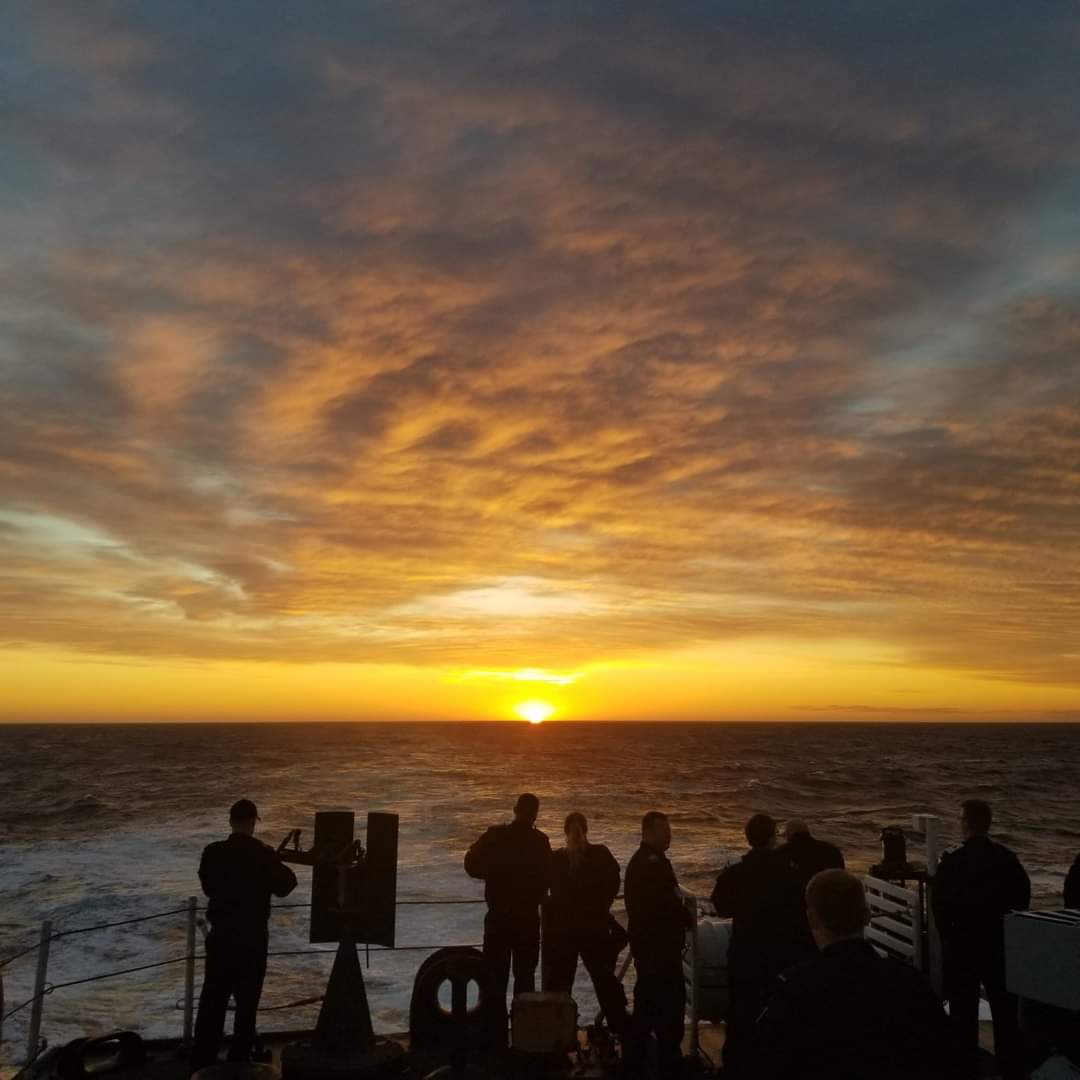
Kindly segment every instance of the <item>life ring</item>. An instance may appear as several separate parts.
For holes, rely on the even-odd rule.
[[[505,1001],[499,1002],[495,976],[481,952],[472,947],[446,947],[438,950],[424,961],[415,977],[410,1006],[410,1042],[416,1047],[437,1047],[452,1050],[484,1050],[506,1047],[506,1018]],[[449,1011],[439,1002],[439,990],[449,981],[454,1005]],[[469,982],[476,982],[479,998],[471,1008],[466,1003]]]
[[[64,1080],[81,1080],[90,1075],[102,1075],[141,1064],[147,1059],[143,1041],[137,1033],[130,1031],[117,1031],[95,1038],[80,1038],[68,1043],[60,1052],[56,1067],[57,1074]]]

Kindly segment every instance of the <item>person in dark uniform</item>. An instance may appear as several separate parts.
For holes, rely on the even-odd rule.
[[[785,841],[778,849],[778,853],[786,860],[798,883],[800,894],[805,893],[805,889],[812,877],[825,869],[845,869],[844,855],[835,845],[812,836],[806,823],[802,819],[794,818],[786,822],[784,831]],[[812,957],[816,951],[809,925],[804,914],[801,924],[803,944],[808,957]]]
[[[618,954],[625,941],[624,934],[609,912],[621,879],[619,864],[605,845],[589,843],[587,820],[583,814],[576,812],[567,815],[564,827],[566,846],[552,854],[550,892],[544,904],[544,990],[571,992],[579,954],[593,983],[598,1002],[611,1030],[620,1035],[625,1032],[628,1018],[625,991],[614,973]]]
[[[826,869],[845,869],[844,856],[837,846],[812,836],[806,822],[794,817],[786,822],[784,831],[785,843],[777,849],[781,856],[785,858],[799,881],[800,886],[803,891],[813,876]]]
[[[733,919],[728,955],[730,997],[723,1050],[725,1076],[746,1076],[753,1049],[756,1022],[766,994],[779,974],[802,956],[808,955],[810,944],[805,936],[806,920],[799,881],[785,857],[775,849],[776,823],[769,815],[755,814],[748,822],[744,831],[751,848],[739,862],[725,868],[718,876],[711,898],[718,915]]]
[[[465,871],[471,876],[485,881],[485,897],[488,907],[484,928],[483,951],[491,966],[504,1001],[512,967],[514,976],[513,995],[535,991],[535,974],[540,952],[539,906],[547,892],[550,872],[551,849],[547,836],[534,827],[539,810],[539,800],[534,794],[524,793],[516,800],[513,822],[489,828],[469,849],[464,858]]]
[[[624,1045],[625,1076],[642,1077],[651,1033],[656,1035],[659,1075],[667,1080],[681,1076],[683,1064],[681,1050],[685,1019],[685,992],[682,957],[686,933],[692,920],[682,900],[676,876],[665,854],[671,844],[671,829],[667,817],[659,811],[649,811],[642,820],[642,843],[627,865],[624,890],[630,945],[636,972],[633,1015]]]
[[[877,1080],[955,1080],[955,1056],[944,1009],[922,974],[906,963],[881,957],[862,936],[870,915],[860,879],[842,869],[829,869],[814,876],[805,891],[808,919],[820,954],[782,973],[757,1024],[755,1080],[860,1080],[872,1076]]]
[[[1003,918],[1008,911],[1027,909],[1030,903],[1030,879],[1014,853],[988,836],[992,818],[990,806],[980,800],[967,800],[962,805],[961,827],[964,840],[961,846],[943,855],[932,883],[931,898],[936,924],[942,940],[944,988],[955,1038],[965,1058],[965,1077],[978,1075],[978,1009],[980,981],[985,987],[993,1018],[995,1057],[1004,1080],[1023,1077],[1016,997],[1006,991]]]
[[[1065,880],[1063,898],[1065,908],[1080,909],[1080,853],[1075,858]]]
[[[256,1016],[266,969],[270,896],[286,897],[298,882],[292,870],[282,862],[274,850],[253,837],[258,817],[255,803],[243,798],[232,805],[230,812],[231,835],[225,840],[212,843],[203,850],[198,872],[203,892],[208,898],[207,915],[211,928],[205,943],[205,971],[198,1009],[191,1060],[192,1072],[216,1061],[230,995],[235,998],[236,1008],[232,1042],[228,1056],[229,1061],[249,1061],[256,1033]]]

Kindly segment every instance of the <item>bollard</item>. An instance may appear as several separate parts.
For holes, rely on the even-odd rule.
[[[27,1041],[27,1064],[33,1061],[38,1053],[46,983],[50,943],[52,935],[52,920],[43,920],[41,927],[31,1015]]]
[[[187,911],[187,935],[186,942],[184,1006],[182,1044],[185,1048],[192,1044],[193,1032],[195,964],[197,898],[193,896],[188,898]]]

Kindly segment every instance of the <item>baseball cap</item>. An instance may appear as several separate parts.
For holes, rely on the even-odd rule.
[[[240,799],[233,804],[230,810],[229,817],[230,821],[255,819],[260,821],[256,805],[250,799]]]

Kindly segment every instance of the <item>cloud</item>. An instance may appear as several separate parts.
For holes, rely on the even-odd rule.
[[[1022,20],[1005,5],[874,12],[839,2],[770,16],[757,5],[624,5],[610,11],[464,3],[362,7],[351,13],[89,9],[22,13],[3,114],[17,168],[0,206],[7,243],[0,259],[0,496],[18,518],[5,518],[0,608],[7,640],[157,656],[359,658],[570,668],[600,656],[753,636],[864,637],[901,648],[912,661],[1014,680],[1075,685],[1080,567],[1080,372],[1074,219],[1080,102],[1073,19],[1057,4]],[[40,530],[60,520],[72,534],[40,547]],[[79,529],[113,537],[116,549],[77,542]]]

